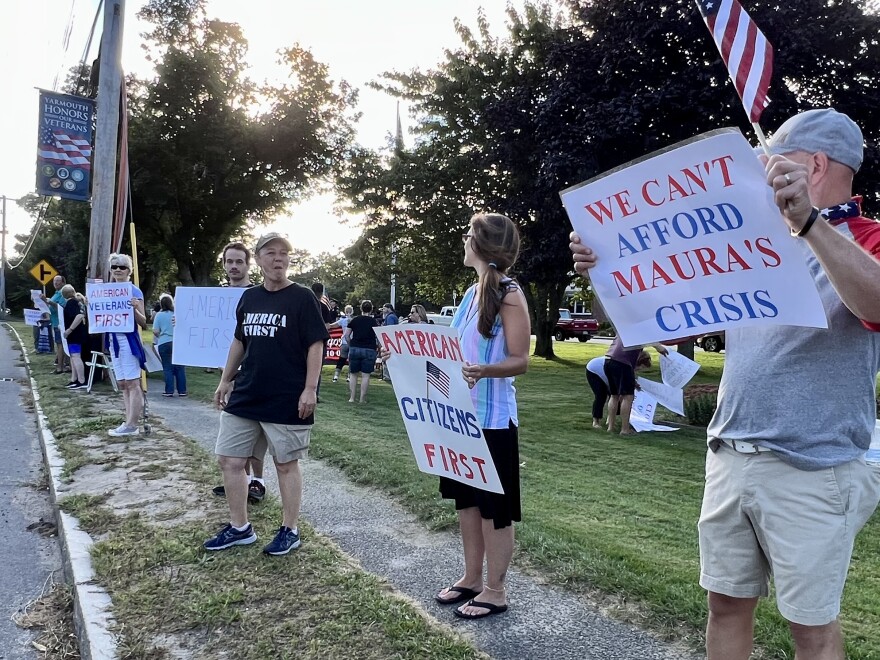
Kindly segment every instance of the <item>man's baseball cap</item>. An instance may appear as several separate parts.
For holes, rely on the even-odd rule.
[[[846,115],[830,108],[805,111],[790,118],[780,126],[769,141],[770,151],[774,154],[783,154],[799,151],[811,153],[823,152],[831,159],[849,167],[857,173],[863,161],[863,135],[856,123]]]
[[[261,236],[257,242],[255,249],[255,253],[257,253],[265,246],[273,240],[277,240],[283,242],[288,251],[292,251],[293,249],[291,244],[286,237],[276,232],[272,232]]]

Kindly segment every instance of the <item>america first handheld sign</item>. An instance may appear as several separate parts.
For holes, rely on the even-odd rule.
[[[374,329],[382,347],[392,352],[387,364],[393,377],[392,384],[419,469],[423,472],[449,478],[491,492],[504,493],[483,435],[467,385],[460,373],[464,362],[457,329],[434,325],[417,325],[413,327],[404,324]]]
[[[589,272],[592,285],[627,347],[751,325],[791,325],[826,328],[828,323],[816,287],[806,265],[804,246],[791,236],[774,203],[772,189],[767,185],[764,169],[748,142],[736,129],[720,129],[623,167],[560,193],[574,231],[597,253],[597,265]]]

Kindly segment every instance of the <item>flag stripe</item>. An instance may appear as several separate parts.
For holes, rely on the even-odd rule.
[[[768,101],[769,84],[772,77],[773,53],[772,46],[736,0],[697,0],[698,5],[749,117],[751,122],[758,122],[762,112]]]

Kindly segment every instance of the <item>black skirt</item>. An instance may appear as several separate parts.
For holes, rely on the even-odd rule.
[[[505,494],[499,494],[484,490],[444,477],[440,478],[440,493],[443,498],[455,500],[456,510],[478,507],[482,518],[493,520],[495,529],[501,529],[521,520],[521,508],[518,439],[518,429],[511,420],[508,429],[483,429],[483,434]]]

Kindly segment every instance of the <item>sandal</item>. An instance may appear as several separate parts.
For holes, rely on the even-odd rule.
[[[447,595],[451,593],[457,593],[458,595],[452,598],[443,598],[440,593],[436,594],[434,597],[435,601],[441,604],[455,604],[472,599],[480,594],[482,592],[459,586],[451,586],[446,589]]]
[[[508,605],[497,605],[490,603],[473,600],[469,600],[463,607],[475,607],[488,610],[486,612],[477,614],[466,614],[461,611],[461,608],[457,608],[453,611],[456,616],[465,619],[477,619],[484,618],[489,616],[506,612],[508,609]]]

